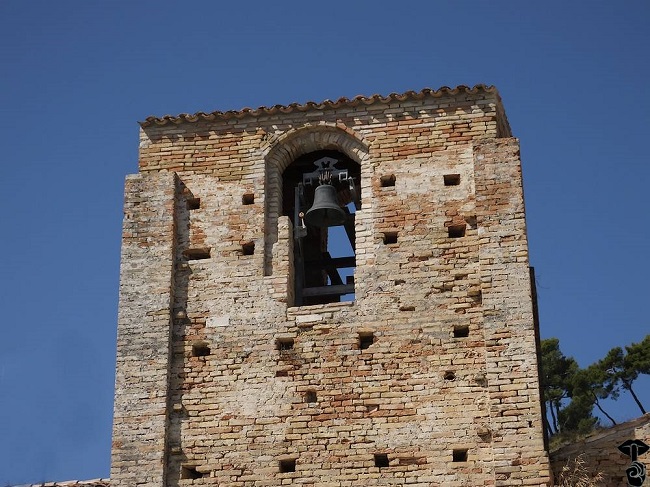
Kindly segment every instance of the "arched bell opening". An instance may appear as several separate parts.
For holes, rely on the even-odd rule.
[[[354,300],[355,238],[354,212],[360,208],[360,165],[341,152],[333,150],[319,150],[300,156],[287,167],[283,174],[283,204],[282,213],[290,218],[294,225],[294,278],[295,292],[294,303],[296,306]]]

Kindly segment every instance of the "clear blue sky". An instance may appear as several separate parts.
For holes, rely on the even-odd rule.
[[[244,2],[140,0],[91,1],[0,0],[0,135],[1,183],[0,294],[3,298],[0,346],[0,486],[40,481],[108,477],[109,467],[123,182],[125,175],[137,172],[138,122],[148,116],[252,107],[478,83],[498,86],[514,133],[521,140],[532,264],[537,270],[542,337],[558,336],[564,351],[585,366],[604,355],[609,348],[640,340],[649,332],[650,279],[648,197],[650,185],[650,99],[647,88],[650,71],[650,3],[643,1],[444,2],[304,1]],[[626,395],[609,408],[617,419],[630,419],[639,413]],[[650,380],[644,379],[638,388],[646,407],[650,409]]]

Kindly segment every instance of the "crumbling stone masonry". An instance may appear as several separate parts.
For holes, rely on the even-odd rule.
[[[557,479],[561,473],[564,466],[579,458],[584,464],[585,470],[593,475],[601,474],[603,486],[623,486],[628,485],[626,470],[631,465],[632,459],[619,451],[618,447],[626,441],[631,440],[640,440],[646,442],[650,439],[650,412],[638,418],[606,429],[596,430],[588,436],[551,452],[551,463]],[[640,462],[647,466],[650,462],[647,458],[650,454],[646,453],[638,458]]]
[[[532,299],[518,141],[511,134],[496,88],[481,85],[286,106],[147,119],[141,123],[139,172],[126,180],[111,487],[254,486],[302,485],[306,487],[385,486],[543,486],[549,482],[548,456],[544,448]],[[354,300],[297,305],[294,221],[288,175],[297,164],[326,155],[341,161],[355,174],[361,205],[354,215]]]

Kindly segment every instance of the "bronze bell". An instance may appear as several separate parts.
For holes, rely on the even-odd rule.
[[[347,219],[347,213],[337,204],[337,192],[334,186],[327,184],[323,184],[315,188],[314,201],[312,207],[305,213],[305,222],[309,225],[322,228],[342,225]]]

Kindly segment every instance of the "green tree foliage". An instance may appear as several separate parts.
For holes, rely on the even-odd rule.
[[[561,432],[562,421],[568,421],[567,417],[561,417],[560,413],[565,401],[571,397],[572,388],[571,382],[579,367],[576,361],[571,357],[567,357],[561,352],[558,338],[549,338],[541,341],[541,383],[547,414],[546,427],[550,436]],[[569,422],[573,425],[573,419]]]
[[[558,419],[561,433],[580,434],[586,434],[592,431],[598,425],[598,418],[594,417],[592,413],[594,404],[593,398],[589,395],[580,395],[573,393],[570,402],[564,408],[559,411]]]
[[[641,342],[632,344],[626,348],[628,358],[633,367],[637,369],[640,374],[650,374],[650,335],[647,335]]]
[[[629,392],[642,413],[645,415],[646,411],[639,399],[633,388],[633,382],[637,379],[640,374],[650,374],[650,334],[640,342],[626,346],[624,351],[621,347],[616,347],[610,350],[606,356],[596,364],[601,369],[605,376],[603,384],[604,388],[609,396],[614,399],[618,399],[622,390]]]
[[[572,394],[579,397],[585,396],[590,398],[594,406],[615,425],[616,423],[615,419],[608,414],[603,407],[600,401],[609,398],[609,393],[604,385],[606,380],[607,374],[598,364],[593,364],[586,368],[578,370],[572,379]]]
[[[593,414],[594,406],[615,425],[615,419],[606,412],[602,404],[603,399],[618,399],[622,390],[629,392],[643,414],[646,412],[633,388],[633,384],[640,374],[650,374],[650,334],[638,343],[633,343],[625,348],[617,347],[610,350],[604,358],[581,370],[574,358],[565,356],[560,349],[558,338],[541,340],[541,385],[547,414],[546,428],[550,436],[569,439],[578,434],[588,433],[598,426],[598,420]]]

